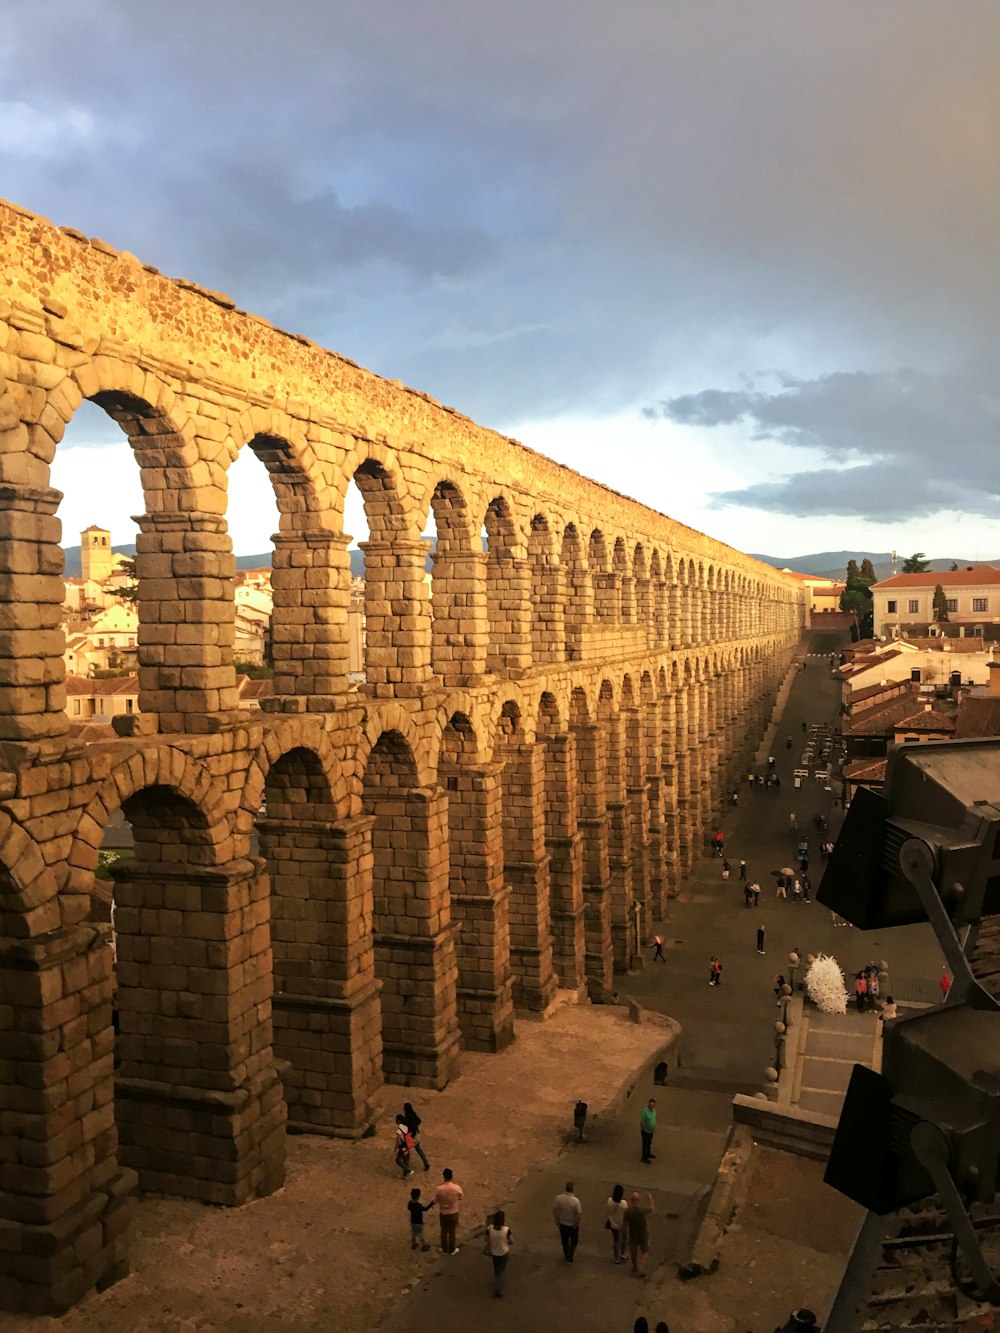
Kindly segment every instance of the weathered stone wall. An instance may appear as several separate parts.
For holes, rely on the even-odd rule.
[[[125,1271],[128,1206],[134,1186],[234,1205],[281,1182],[284,1128],[362,1135],[383,1077],[439,1088],[459,1069],[461,1046],[498,1051],[513,1038],[515,1013],[544,1015],[558,990],[605,999],[615,970],[633,965],[667,899],[700,849],[729,777],[748,759],[806,619],[801,590],[768,568],[539,456],[417,393],[235,309],[225,297],[166,279],[134,259],[10,206],[0,206],[0,1305],[55,1310]],[[60,523],[48,465],[82,399],[95,400],[126,430],[142,474],[146,508],[138,541],[140,710],[113,743],[67,740],[62,668]],[[225,516],[227,467],[248,446],[269,472],[281,515],[274,556],[275,699],[266,714],[237,711],[233,658],[233,557]],[[366,685],[352,690],[346,677],[350,575],[342,503],[353,477],[368,511]],[[119,807],[133,824],[137,852],[115,878],[117,966],[104,928],[90,924],[91,890],[104,826]],[[431,594],[423,577],[429,511],[438,530]]]

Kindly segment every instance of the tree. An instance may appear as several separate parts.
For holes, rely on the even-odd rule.
[[[866,556],[861,563],[860,578],[868,581],[871,583],[877,582],[877,577],[871,559]]]
[[[117,592],[119,599],[125,602],[134,603],[138,601],[138,577],[135,557],[120,556],[118,563],[118,569],[131,581],[126,585],[120,587]]]
[[[907,558],[904,562],[902,568],[902,573],[923,573],[928,571],[930,562],[925,557],[925,552],[916,552]]]
[[[846,574],[846,579],[848,583],[859,578],[860,573],[856,559],[852,559],[848,562]]]
[[[935,586],[933,597],[933,612],[934,620],[938,623],[944,623],[949,621],[949,615],[947,605],[947,599],[942,585],[940,583]]]
[[[958,566],[956,562],[953,562],[950,567],[950,572],[954,572],[958,570]]]

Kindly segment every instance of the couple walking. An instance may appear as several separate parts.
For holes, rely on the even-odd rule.
[[[404,1104],[403,1112],[395,1116],[395,1162],[400,1168],[403,1179],[407,1179],[415,1173],[410,1163],[412,1153],[416,1152],[423,1164],[425,1172],[429,1169],[429,1162],[420,1143],[420,1128],[422,1121],[410,1102]]]

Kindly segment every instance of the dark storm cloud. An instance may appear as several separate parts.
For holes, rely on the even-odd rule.
[[[721,7],[701,0],[641,0],[622,9],[600,0],[511,0],[499,7],[444,0],[222,0],[155,5],[122,0],[6,0],[0,99],[17,114],[0,116],[0,189],[21,203],[127,248],[164,269],[202,282],[389,375],[402,377],[484,419],[499,422],[568,409],[600,412],[707,381],[767,357],[809,376],[820,366],[928,365],[981,356],[999,334],[996,58],[1000,10],[984,0],[965,0],[961,20],[934,0],[872,6],[865,0]]]
[[[715,505],[750,507],[797,515],[859,515],[879,521],[903,520],[945,509],[994,517],[998,511],[998,473],[995,461],[1000,431],[1000,365],[973,364],[946,372],[897,371],[836,373],[807,380],[788,375],[768,377],[779,382],[776,389],[708,390],[667,400],[645,411],[646,417],[699,427],[736,427],[755,442],[774,442],[820,452],[828,463],[841,464],[716,494]]]

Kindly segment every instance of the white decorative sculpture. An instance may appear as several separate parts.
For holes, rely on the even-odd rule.
[[[835,958],[821,954],[814,959],[807,972],[805,983],[808,996],[822,1012],[846,1014],[847,1000],[843,975]]]

